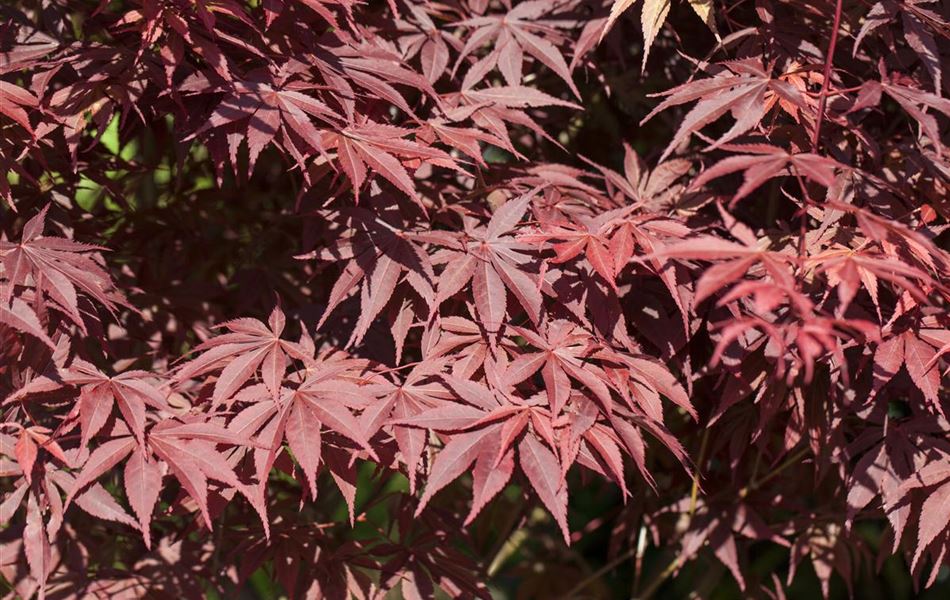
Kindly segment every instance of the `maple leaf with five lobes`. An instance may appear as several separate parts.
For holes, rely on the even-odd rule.
[[[302,449],[300,443],[309,443],[307,433],[322,425],[356,443],[373,458],[378,460],[375,450],[370,446],[362,426],[349,410],[354,408],[363,409],[379,401],[371,389],[335,376],[337,370],[331,369],[323,374],[319,371],[313,372],[295,389],[286,391],[281,400],[282,410],[288,419],[296,419],[293,425],[295,439],[291,439],[291,423],[287,425],[288,440],[292,450]]]
[[[723,70],[712,77],[686,83],[656,95],[666,98],[641,121],[641,125],[662,111],[675,106],[699,100],[685,116],[673,138],[661,156],[661,162],[683,141],[707,125],[719,119],[730,112],[736,121],[729,130],[704,150],[708,151],[718,148],[759,125],[769,110],[776,105],[775,98],[783,100],[777,104],[784,110],[794,107],[809,114],[814,105],[795,85],[781,78],[773,78],[770,72],[773,66],[766,67],[757,59],[744,59],[717,64]]]
[[[412,134],[413,130],[372,122],[349,126],[337,132],[324,132],[322,138],[323,147],[336,150],[337,163],[351,182],[354,195],[358,202],[360,190],[367,179],[367,174],[371,170],[381,176],[426,210],[405,165],[410,165],[415,168],[424,163],[451,169],[464,173],[451,156],[442,150],[403,138]]]
[[[626,248],[619,245],[627,241],[626,237],[612,239],[609,234],[614,228],[633,207],[629,207],[603,213],[593,218],[586,218],[581,215],[575,217],[576,224],[571,222],[552,222],[544,223],[540,232],[526,234],[518,237],[523,241],[543,244],[552,240],[564,240],[551,246],[557,257],[546,262],[555,264],[564,263],[574,259],[583,253],[591,267],[616,291],[615,281],[623,255],[632,256],[632,235],[629,239],[630,243],[629,255]],[[621,259],[617,259],[612,249],[619,252]]]
[[[555,416],[560,414],[572,393],[572,379],[580,382],[596,397],[605,415],[612,411],[612,398],[606,382],[609,378],[602,369],[587,359],[598,349],[589,333],[564,320],[554,320],[546,322],[538,333],[525,328],[513,327],[513,331],[522,336],[530,344],[542,352],[529,352],[516,357],[508,366],[504,376],[507,384],[515,385],[541,371],[551,412]]]
[[[246,121],[246,136],[227,136],[232,164],[237,165],[237,152],[242,140],[246,139],[249,155],[248,170],[252,171],[260,152],[280,134],[291,145],[295,139],[302,140],[306,145],[295,145],[298,156],[303,157],[318,151],[322,152],[321,131],[311,121],[311,116],[330,126],[338,126],[343,118],[321,101],[294,88],[292,83],[282,89],[278,83],[270,79],[270,74],[263,71],[249,73],[247,80],[233,82],[230,92],[216,107],[206,122],[187,139],[211,130]]]
[[[49,305],[64,314],[85,333],[86,329],[80,309],[78,292],[81,292],[114,313],[119,304],[125,305],[124,299],[114,290],[110,275],[95,259],[93,253],[108,250],[102,247],[79,243],[65,238],[43,236],[49,204],[25,224],[18,243],[0,240],[0,262],[6,285],[0,286],[0,306],[7,305],[0,313],[3,322],[40,338],[33,318],[25,312],[18,301],[12,299],[16,287],[33,287],[35,291],[33,303],[37,312],[43,312]]]
[[[68,416],[73,425],[78,418],[81,434],[80,444],[84,447],[108,423],[117,404],[121,418],[119,422],[124,424],[140,444],[144,446],[148,407],[161,411],[170,411],[166,398],[166,393],[156,386],[153,373],[135,370],[128,371],[109,377],[93,365],[76,357],[68,367],[59,369],[52,374],[38,376],[3,401],[3,405],[22,401],[33,395],[54,392],[69,387],[79,388],[79,396]]]
[[[278,305],[273,310],[266,325],[257,319],[239,318],[220,324],[216,328],[225,328],[230,332],[213,337],[197,346],[193,352],[201,352],[199,356],[176,368],[174,381],[181,382],[222,368],[214,387],[212,402],[215,407],[228,400],[259,371],[263,382],[275,399],[279,393],[282,379],[287,369],[290,359],[296,359],[305,363],[311,361],[311,355],[300,344],[280,338],[287,321],[283,312]]]
[[[510,200],[497,209],[485,226],[467,231],[471,239],[467,244],[467,252],[459,252],[457,257],[445,265],[451,277],[440,281],[437,298],[446,299],[472,281],[474,301],[480,320],[494,343],[495,337],[504,323],[506,313],[511,312],[507,305],[507,289],[515,296],[533,322],[538,323],[541,317],[542,301],[540,285],[523,267],[532,260],[530,256],[524,253],[532,248],[511,235],[529,207],[534,194],[528,194],[517,199]]]
[[[436,377],[450,361],[444,357],[431,357],[412,368],[404,377],[395,382],[371,384],[372,393],[380,399],[361,413],[359,420],[367,439],[372,438],[375,433],[385,425],[396,421],[403,422],[411,419],[425,410],[452,398],[452,393]],[[426,432],[419,428],[395,424],[391,424],[391,431],[407,468],[411,493],[415,492],[418,470],[426,444]]]
[[[355,417],[351,410],[364,410],[378,405],[378,386],[357,384],[356,378],[347,375],[352,365],[315,362],[307,369],[304,380],[294,387],[282,387],[278,399],[274,400],[266,387],[259,384],[244,389],[236,395],[234,401],[248,407],[240,411],[229,424],[228,428],[245,437],[256,433],[261,447],[254,448],[254,458],[261,489],[285,439],[298,462],[309,484],[312,497],[316,497],[316,477],[318,468],[327,461],[323,432],[325,428],[353,442],[374,459],[378,458],[368,441],[366,426]]]
[[[524,53],[528,54],[546,66],[565,82],[576,97],[580,99],[580,93],[573,81],[570,70],[565,60],[554,44],[538,34],[552,31],[552,26],[541,18],[550,6],[542,2],[522,2],[503,15],[492,15],[478,16],[458,22],[457,25],[476,28],[467,39],[465,45],[460,51],[454,72],[465,58],[477,49],[490,41],[494,41],[494,50],[487,58],[490,64],[482,65],[481,69],[489,70],[496,65],[510,87],[522,84]]]
[[[674,268],[655,256],[660,246],[668,240],[686,238],[691,230],[680,222],[660,217],[658,211],[646,211],[642,214],[630,214],[630,210],[640,207],[654,208],[664,197],[671,198],[682,192],[683,187],[672,184],[692,168],[689,161],[678,159],[659,164],[652,172],[647,171],[640,158],[630,146],[625,144],[625,177],[610,169],[590,163],[603,174],[607,182],[617,187],[623,194],[636,201],[636,205],[610,211],[613,233],[603,236],[607,247],[607,253],[616,278],[631,261],[638,246],[651,257],[649,263],[665,285],[681,314],[685,331],[687,327],[687,310],[680,295]],[[615,286],[611,286],[614,292],[618,292]]]
[[[147,407],[165,411],[169,410],[165,394],[151,383],[152,374],[142,371],[127,371],[111,377],[103,373],[93,365],[80,359],[74,359],[69,368],[60,371],[60,376],[65,384],[80,387],[79,401],[73,411],[78,414],[81,431],[81,443],[85,444],[102,429],[111,415],[114,406],[118,406],[120,414],[140,445],[144,445]]]

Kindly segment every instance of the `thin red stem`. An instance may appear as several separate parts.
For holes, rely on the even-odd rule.
[[[833,58],[836,46],[842,13],[843,0],[837,0],[832,31],[825,60],[823,75],[823,80],[819,100],[819,107],[812,142],[813,150],[818,151],[820,131],[826,108],[829,82],[831,77]]]

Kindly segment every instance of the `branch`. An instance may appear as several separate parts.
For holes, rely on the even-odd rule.
[[[823,75],[823,80],[819,98],[819,107],[812,142],[813,149],[817,152],[819,145],[819,137],[827,102],[828,88],[831,75],[833,58],[836,46],[840,24],[843,4],[842,0],[837,0],[833,25],[831,36],[826,54]]]

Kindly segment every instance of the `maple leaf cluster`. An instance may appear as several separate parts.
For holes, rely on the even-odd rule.
[[[826,598],[836,577],[851,587],[859,571],[898,556],[917,584],[932,585],[950,558],[950,400],[946,385],[950,347],[950,254],[945,249],[948,218],[950,86],[943,76],[950,26],[937,0],[724,2],[492,0],[354,2],[350,0],[126,0],[111,3],[15,2],[0,8],[0,483],[0,577],[20,597],[202,596],[207,589],[234,596],[263,573],[293,598],[490,597],[487,584],[520,529],[547,526],[569,546],[608,524],[610,569],[634,557],[634,591],[652,595],[674,574],[708,585],[692,566],[713,563],[745,596],[782,598],[804,558],[812,564]],[[618,496],[615,509],[584,522],[572,506],[589,482]],[[785,553],[785,570],[750,569],[755,550],[766,545]],[[644,583],[643,557],[653,551],[674,561]],[[522,588],[539,598],[555,594],[540,579]],[[571,579],[572,594],[586,592],[597,575]],[[882,532],[870,544],[863,524]]]

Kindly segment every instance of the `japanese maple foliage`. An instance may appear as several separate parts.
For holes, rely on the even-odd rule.
[[[0,8],[0,569],[5,590],[18,597],[229,597],[273,580],[289,598],[487,597],[499,571],[518,581],[520,597],[648,597],[679,582],[703,595],[717,586],[741,597],[781,598],[809,562],[826,597],[893,563],[908,572],[918,588],[935,585],[950,551],[950,254],[945,249],[950,206],[950,84],[943,68],[950,53],[950,8],[945,1],[481,0],[357,2],[353,0],[14,0]],[[614,500],[591,514],[590,488]]]

